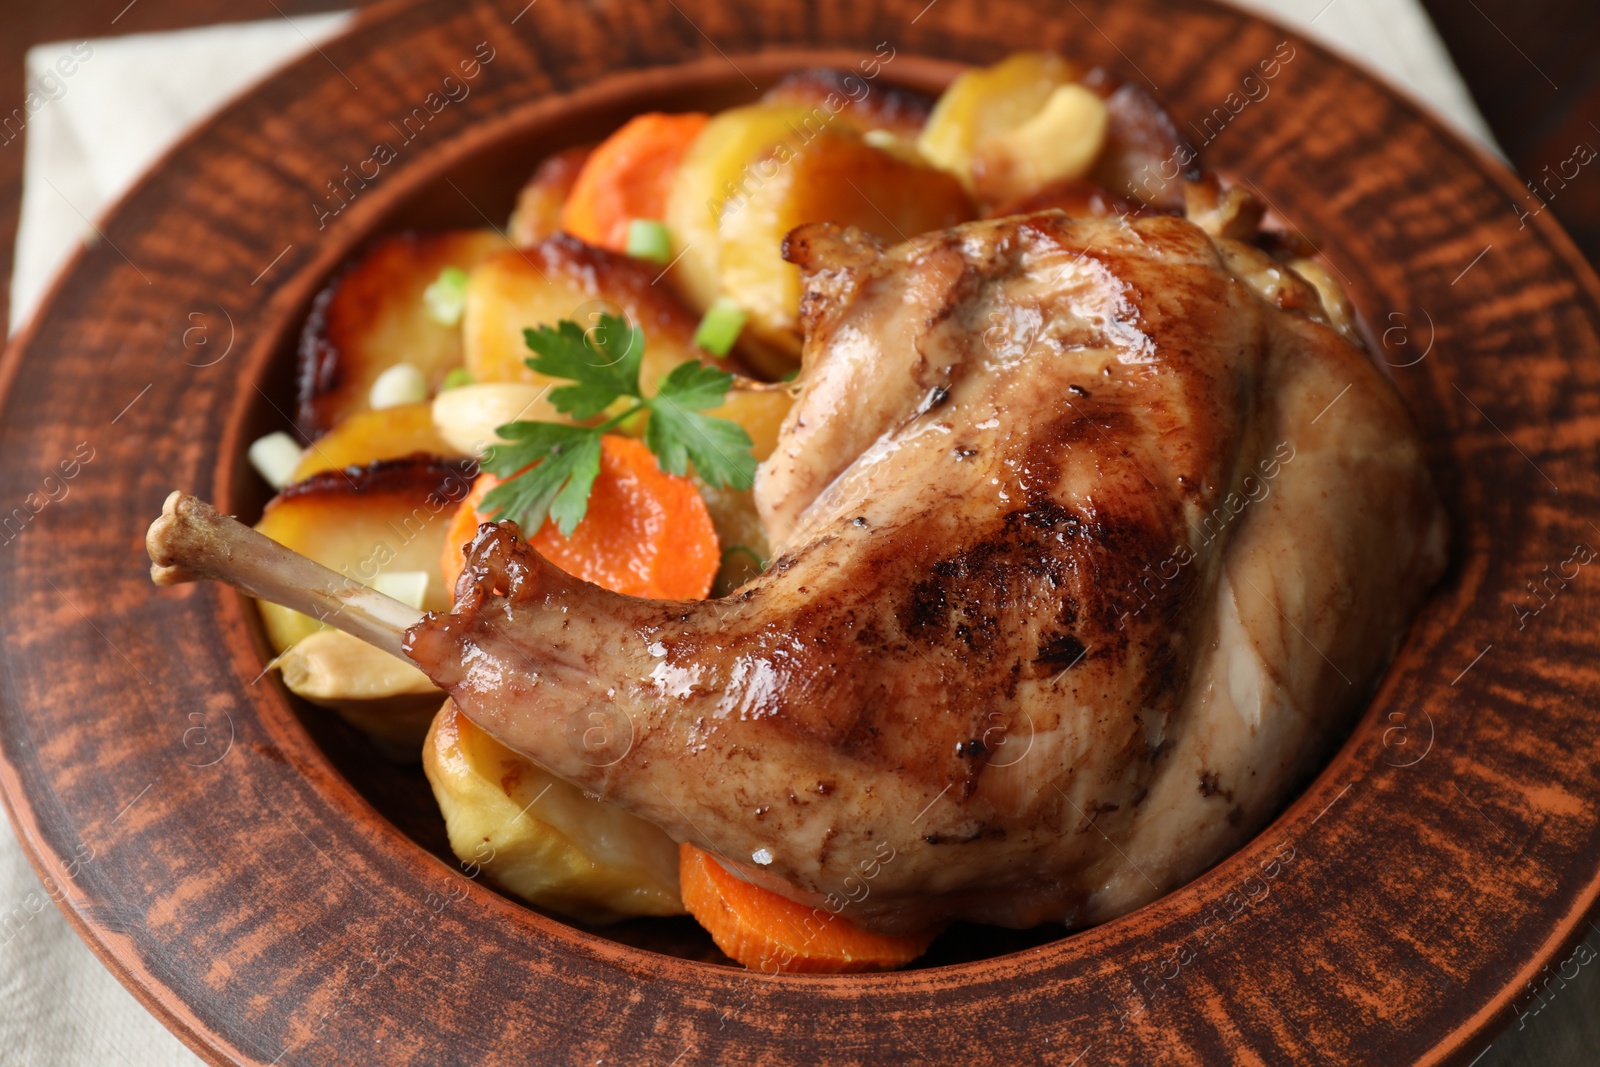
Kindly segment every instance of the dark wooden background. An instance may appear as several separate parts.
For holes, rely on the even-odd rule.
[[[1501,145],[1525,179],[1541,182],[1583,142],[1600,149],[1600,3],[1595,0],[1423,0]],[[359,5],[359,0],[137,0],[75,0],[45,5],[32,0],[0,0],[0,116],[22,104],[24,51],[35,43],[335,10]],[[1600,168],[1587,167],[1563,187],[1551,179],[1549,206],[1594,263],[1600,264]],[[8,294],[21,191],[24,140],[0,146],[0,324],[8,316]]]

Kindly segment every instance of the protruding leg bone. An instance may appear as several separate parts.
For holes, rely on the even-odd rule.
[[[422,618],[422,612],[290,550],[190,495],[175,490],[166,500],[161,517],[151,524],[146,540],[154,583],[165,586],[200,580],[214,580],[230,584],[249,595],[307,614],[405,660],[404,632]]]

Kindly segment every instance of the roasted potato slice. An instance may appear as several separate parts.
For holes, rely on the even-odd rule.
[[[773,174],[740,203],[728,202],[720,220],[719,281],[721,290],[749,312],[748,329],[767,342],[797,356],[800,350],[799,311],[800,268],[783,260],[783,239],[792,229],[804,223],[829,222],[857,227],[893,243],[928,231],[955,225],[974,218],[974,207],[957,179],[928,165],[910,161],[868,144],[858,132],[841,126],[823,130],[792,154],[780,155]]]
[[[1083,177],[1092,169],[1105,147],[1109,115],[1104,100],[1080,84],[1056,86],[1039,111],[1011,130],[991,135],[974,146],[971,162],[972,187],[978,199],[987,203],[1028,195],[1056,182]]]
[[[435,429],[430,404],[421,403],[353,413],[308,446],[291,480],[299,482],[319,472],[369,464],[379,460],[395,459],[417,454],[452,456],[469,454],[450,445]]]
[[[748,338],[740,343],[751,361],[773,377],[789,368],[798,349],[799,270],[782,260],[782,239],[791,228],[804,223],[829,221],[855,225],[893,241],[973,218],[973,207],[959,183],[933,168],[871,145],[851,122],[831,120],[825,109],[786,103],[765,103],[727,110],[713,118],[686,156],[669,198],[668,221],[678,258],[672,272],[674,283],[690,304],[702,309],[723,293],[749,312]]]
[[[1080,84],[1085,72],[1060,57],[1049,53],[1018,53],[992,67],[969,71],[957,78],[942,95],[916,144],[927,160],[959,177],[981,202],[990,206],[1034,195],[1051,184],[1090,176],[1100,165],[1112,138],[1113,108],[1107,98],[1115,88],[1103,77]],[[1147,118],[1131,97],[1116,96],[1116,114],[1126,128],[1132,120]],[[1119,168],[1109,168],[1119,194],[1126,178]],[[1136,141],[1148,130],[1129,128],[1117,131]],[[1117,141],[1119,152],[1143,147],[1143,143]]]
[[[447,266],[468,269],[508,243],[497,233],[486,230],[394,235],[377,240],[318,295],[301,334],[299,378],[299,429],[310,437],[326,432],[352,413],[370,410],[371,387],[383,371],[403,362],[418,368],[431,390],[437,390],[450,370],[460,365],[462,356],[460,327],[441,324],[430,315],[422,294]]]
[[[685,156],[668,199],[667,222],[672,237],[675,261],[669,275],[676,289],[697,312],[708,308],[720,291],[720,228],[725,205],[734,197],[741,203],[778,170],[773,148],[783,143],[788,154],[827,126],[813,117],[811,107],[793,104],[762,103],[724,110],[713,117]],[[756,165],[772,159],[771,171]]]
[[[659,267],[585,244],[565,235],[555,235],[528,249],[501,252],[488,258],[472,272],[468,285],[463,325],[465,366],[479,382],[526,382],[547,386],[551,381],[524,366],[530,354],[524,340],[524,329],[570,319],[587,328],[597,326],[601,312],[621,314],[644,330],[647,341],[640,378],[644,388],[651,391],[662,377],[685,360],[715,361],[692,343],[698,320],[665,286],[652,284],[661,272]]]
[[[421,745],[440,699],[440,692],[418,668],[341,631],[326,628],[307,635],[276,659],[276,665],[288,689],[310,702],[334,710],[367,735],[392,759],[415,763],[420,757]]]
[[[830,115],[862,132],[880,130],[904,141],[915,141],[932,111],[934,100],[926,94],[896,86],[877,85],[857,72],[828,68],[815,68],[788,74],[762,97],[764,103],[802,107]]]
[[[371,584],[380,573],[423,572],[431,576],[421,606],[425,610],[446,610],[452,604],[438,568],[446,529],[456,505],[471,491],[471,468],[461,462],[425,456],[375,462],[365,467],[324,471],[290,486],[270,501],[255,528],[274,540],[363,584]],[[279,606],[262,602],[259,606],[273,651],[281,653],[307,635],[324,628],[321,622]]]
[[[531,246],[560,231],[560,216],[562,208],[584,164],[593,150],[593,146],[581,146],[557,152],[543,161],[520,192],[508,226],[508,236],[517,247]]]
[[[992,137],[1015,130],[1040,112],[1056,89],[1076,82],[1082,71],[1054,53],[1016,53],[992,67],[970,70],[958,76],[940,97],[916,142],[919,150],[929,162],[955,175],[971,188],[973,157],[981,144]]]
[[[676,915],[685,912],[678,894],[678,846],[657,828],[554,777],[475,726],[447,700],[437,715],[424,745],[423,766],[443,814],[452,849],[461,860],[480,865],[490,881],[532,903],[594,924],[643,915]]]

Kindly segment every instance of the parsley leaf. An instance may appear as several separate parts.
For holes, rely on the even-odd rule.
[[[555,388],[548,394],[555,408],[579,422],[591,421],[625,397],[636,402],[598,425],[576,425],[527,421],[509,422],[495,431],[506,442],[490,448],[481,467],[503,481],[484,498],[482,507],[486,514],[518,522],[530,537],[550,518],[567,537],[585,516],[592,487],[600,469],[603,435],[639,412],[649,412],[644,439],[664,471],[682,476],[690,462],[708,483],[748,490],[757,465],[749,435],[735,422],[701,413],[724,403],[735,376],[691,359],[677,366],[661,382],[654,396],[644,397],[638,380],[645,344],[644,332],[619,316],[600,315],[598,325],[586,332],[572,320],[523,332],[527,346],[536,354],[525,363],[536,372],[573,383]]]
[[[752,442],[744,428],[728,420],[700,414],[700,410],[721,405],[734,375],[694,362],[686,362],[675,368],[661,384],[656,396],[646,402],[651,414],[645,435],[646,444],[657,457],[663,469],[678,476],[686,472],[685,460],[691,461],[702,478],[715,485],[729,485],[740,490],[750,489],[757,464],[751,451]]]
[[[525,362],[536,372],[577,383],[552,389],[549,399],[558,410],[580,421],[596,416],[621,397],[640,397],[639,372],[645,345],[644,331],[620,316],[602,314],[595,326],[586,331],[570,320],[564,320],[555,327],[544,326],[523,331],[526,345],[537,355]]]
[[[700,410],[721,405],[734,381],[734,374],[693,361],[687,361],[675,367],[660,384],[655,399],[671,398],[681,407],[693,410]]]
[[[548,514],[565,537],[569,536],[586,513],[588,498],[599,469],[601,452],[600,434],[590,428],[549,423],[519,422],[502,427],[496,432],[513,443],[491,447],[481,466],[504,481],[484,497],[482,507],[487,515],[518,521],[528,537],[538,532]]]

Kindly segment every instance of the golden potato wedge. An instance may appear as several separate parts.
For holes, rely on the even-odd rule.
[[[392,759],[413,763],[420,758],[421,746],[442,694],[418,668],[341,631],[327,628],[307,635],[275,660],[286,687],[309,702],[335,710],[367,735]]]
[[[531,246],[559,231],[561,210],[583,165],[594,147],[586,145],[560,151],[544,160],[520,192],[508,226],[508,236],[517,247]]]
[[[692,343],[698,320],[665,286],[652,284],[661,272],[656,266],[585,244],[565,235],[555,235],[528,249],[502,252],[488,258],[470,274],[463,324],[465,366],[478,382],[526,382],[543,386],[552,382],[527,368],[524,362],[531,354],[524,341],[524,329],[570,319],[587,328],[596,325],[602,312],[621,314],[644,330],[647,342],[639,379],[647,391],[681,362],[692,359],[718,363]]]
[[[794,104],[763,103],[724,110],[712,118],[683,159],[669,195],[666,220],[672,238],[675,261],[669,276],[675,288],[697,313],[705,310],[720,292],[719,233],[725,204],[734,196],[742,201],[777,171],[775,162],[770,168],[756,166],[773,158],[775,145],[786,144],[789,154],[827,126],[813,116],[811,107]]]
[[[452,849],[461,860],[480,865],[489,881],[533,903],[590,923],[604,923],[641,915],[676,915],[684,912],[678,892],[678,846],[659,829],[558,779],[480,730],[447,701],[436,717],[424,745],[423,767],[445,820]]]
[[[431,391],[438,388],[449,371],[461,364],[460,327],[442,325],[430,316],[422,294],[447,266],[468,269],[508,243],[499,234],[486,230],[394,235],[377,240],[318,295],[303,330],[300,345],[299,388],[299,428],[309,436],[324,433],[351,414],[372,409],[368,399],[373,384],[383,371],[403,362],[418,368]]]
[[[677,258],[671,274],[674,285],[690,305],[704,309],[719,295],[729,296],[750,314],[740,348],[750,363],[773,378],[792,368],[798,350],[799,271],[782,259],[782,240],[789,230],[802,223],[828,221],[856,225],[893,241],[972,218],[974,209],[960,185],[935,168],[871,144],[842,107],[834,117],[824,106],[785,102],[766,102],[725,111],[714,117],[686,155],[669,196],[667,219]],[[797,88],[782,95],[784,99],[806,99]]]
[[[412,457],[377,462],[364,467],[325,471],[286,488],[269,503],[255,528],[274,540],[366,585],[380,574],[405,571],[428,573],[430,580],[421,606],[426,610],[447,610],[451,602],[439,569],[446,528],[457,504],[470,492],[472,477],[468,464],[431,457]],[[261,614],[273,650],[280,653],[323,626],[319,621],[274,604],[260,603]]]
[[[1090,171],[1103,151],[1107,139],[1108,111],[1103,99],[1080,84],[1056,86],[1040,110],[1013,129],[991,135],[974,145],[970,166],[973,191],[979,200],[988,203],[1025,196],[1060,181],[1081,178]]]
[[[991,67],[967,71],[958,77],[941,96],[917,140],[917,148],[929,162],[957,176],[970,189],[974,188],[973,161],[983,142],[1017,129],[1040,112],[1058,88],[1075,83],[1083,72],[1054,53],[1017,53]],[[1025,195],[1025,191],[1013,191],[996,199]]]
[[[880,84],[858,72],[829,68],[815,68],[788,74],[762,97],[764,103],[804,107],[830,115],[862,132],[881,130],[907,142],[915,140],[932,112],[934,99],[925,94],[903,87]]]
[[[958,180],[943,171],[899,157],[868,144],[858,132],[838,126],[820,132],[791,154],[780,144],[773,173],[742,202],[729,201],[724,207],[720,223],[719,280],[721,290],[749,313],[748,329],[767,342],[798,356],[799,346],[800,269],[783,258],[783,237],[800,224],[826,222],[855,226],[892,243],[972,219],[976,210]]]
[[[983,139],[1015,129],[1038,112],[1056,88],[1077,81],[1082,71],[1054,53],[1017,53],[991,67],[970,70],[957,77],[939,98],[919,137],[918,146],[925,159],[969,181],[972,151]]]
[[[319,472],[369,464],[379,460],[393,459],[419,454],[442,456],[463,456],[469,454],[449,444],[435,429],[430,404],[421,403],[353,413],[307,447],[292,477],[292,482],[299,482]]]

